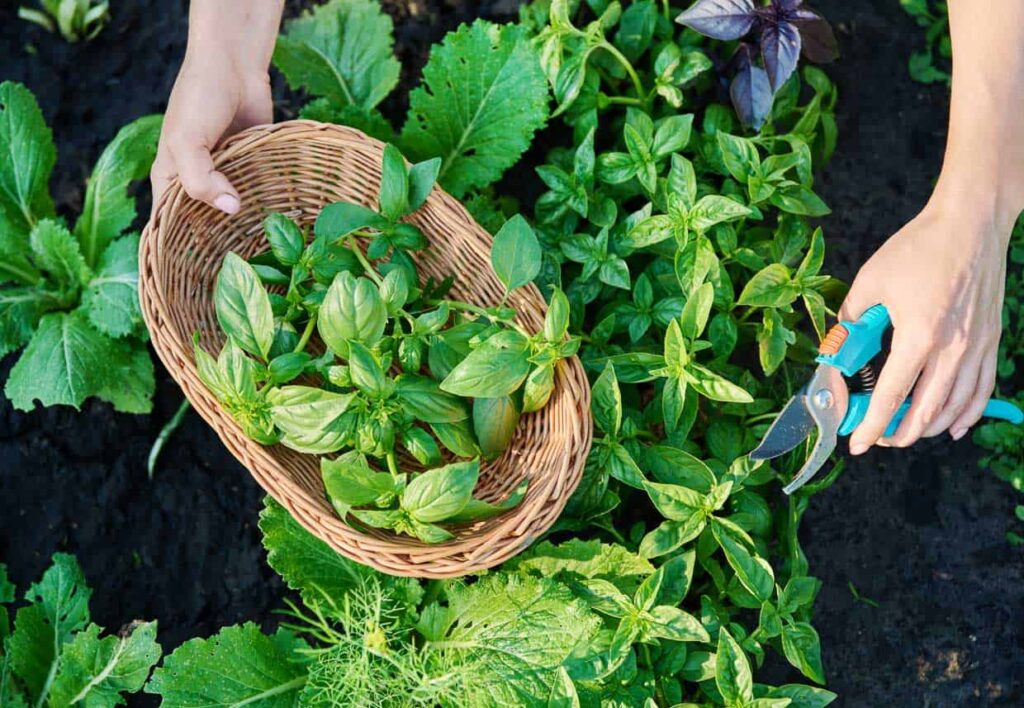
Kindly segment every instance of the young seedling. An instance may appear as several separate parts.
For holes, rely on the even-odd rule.
[[[48,31],[58,33],[67,41],[73,43],[83,40],[87,41],[96,37],[110,20],[108,0],[38,0],[41,9],[22,6],[18,8],[18,16],[22,19],[40,25]]]

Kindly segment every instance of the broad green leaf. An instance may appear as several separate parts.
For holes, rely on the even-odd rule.
[[[810,246],[796,273],[796,278],[800,279],[805,277],[818,275],[823,263],[824,255],[824,242],[822,229],[819,227],[812,233]]]
[[[46,309],[53,307],[56,303],[54,294],[40,287],[18,286],[0,289],[0,357],[19,348],[28,342],[36,328],[40,318]]]
[[[452,452],[461,457],[470,458],[479,455],[480,451],[468,421],[461,421],[457,423],[441,423],[429,424],[439,442]]]
[[[142,319],[138,296],[138,258],[139,236],[129,235],[111,242],[100,257],[96,269],[83,294],[83,306],[93,326],[105,334],[116,337],[126,336],[142,325]]]
[[[495,235],[491,251],[491,262],[495,273],[509,291],[530,283],[541,270],[541,248],[534,231],[523,217],[517,214],[507,221]]]
[[[487,519],[514,508],[520,504],[525,497],[529,484],[528,480],[524,480],[512,493],[500,502],[492,503],[477,499],[471,498],[459,512],[448,518],[445,522],[454,524],[471,523]]]
[[[122,128],[104,150],[96,164],[88,181],[81,214],[76,223],[74,231],[86,262],[91,267],[98,267],[101,258],[112,242],[131,226],[137,215],[134,196],[128,193],[129,184],[147,177],[154,160],[163,119],[161,115],[150,115],[138,119]]]
[[[0,84],[0,210],[18,231],[27,235],[36,222],[54,215],[54,207],[48,189],[49,178],[56,160],[56,151],[51,133],[31,91],[20,83],[6,81]]]
[[[406,374],[399,377],[396,382],[395,394],[401,402],[405,411],[416,419],[429,423],[454,423],[467,419],[469,415],[464,401],[458,397],[443,391],[435,380],[422,376]]]
[[[338,553],[324,542],[306,530],[280,505],[271,498],[266,496],[258,524],[263,535],[262,543],[267,551],[267,562],[282,578],[290,589],[300,592],[307,603],[321,600],[325,597],[340,598],[373,579],[395,589],[398,598],[414,606],[418,603],[422,590],[418,582],[409,578],[400,578],[381,574]]]
[[[828,206],[808,187],[799,184],[795,184],[790,186],[782,187],[775,190],[769,200],[773,205],[787,212],[804,216],[817,217],[824,216],[832,212]]]
[[[718,269],[718,259],[710,240],[705,237],[699,237],[690,240],[683,249],[677,250],[674,262],[674,268],[677,279],[684,295],[688,296],[707,279],[708,275]]]
[[[824,297],[818,292],[814,290],[804,290],[802,295],[805,306],[819,340],[823,339],[826,335],[826,327],[825,320],[826,308]]]
[[[357,341],[370,348],[381,338],[388,320],[386,307],[375,284],[367,278],[356,278],[346,271],[336,276],[329,288],[319,311],[317,329],[325,344],[339,356],[348,357],[348,341]]]
[[[690,453],[670,445],[663,444],[645,447],[643,457],[644,468],[650,471],[654,478],[663,483],[683,486],[703,494],[709,493],[716,482],[715,476],[705,463]]]
[[[17,410],[32,410],[37,399],[42,406],[69,405],[77,408],[87,397],[96,395],[113,381],[117,381],[118,372],[110,367],[111,360],[118,356],[115,343],[95,330],[81,312],[57,313],[45,315],[40,319],[38,328],[12,370],[5,387],[5,393]]]
[[[349,349],[348,362],[350,375],[353,385],[363,393],[373,398],[385,397],[390,389],[388,385],[389,381],[382,367],[373,353],[358,341],[353,340],[348,342]]]
[[[336,241],[348,235],[354,231],[365,228],[380,228],[387,225],[387,220],[371,209],[360,205],[346,202],[337,202],[328,205],[321,211],[314,225],[314,233],[317,240],[330,241]]]
[[[390,473],[373,471],[362,454],[350,451],[334,459],[320,458],[321,475],[328,498],[342,516],[342,511],[352,507],[370,504],[387,495],[397,493],[398,489],[395,479]]]
[[[96,393],[97,397],[112,404],[115,410],[122,413],[147,414],[151,412],[155,385],[153,362],[144,342],[134,338],[128,338],[119,340],[110,341],[112,351],[107,363],[107,370]]]
[[[30,241],[36,264],[52,278],[61,289],[74,292],[90,278],[90,270],[83,257],[78,244],[72,235],[62,223],[52,219],[46,219],[37,223],[31,232]]]
[[[757,307],[781,307],[792,303],[799,295],[799,289],[793,284],[789,269],[783,263],[772,263],[757,273],[748,281],[741,294],[736,304]]]
[[[821,688],[796,684],[787,684],[770,688],[765,697],[790,699],[789,708],[824,708],[836,700],[837,694]]]
[[[585,541],[576,537],[557,545],[545,541],[531,548],[512,563],[516,569],[534,572],[542,577],[552,577],[559,573],[569,577],[596,578],[607,580],[624,592],[632,592],[639,579],[648,576],[655,568],[645,559],[616,544],[602,543],[596,539]]]
[[[706,231],[716,224],[738,220],[751,214],[751,209],[728,197],[717,195],[707,195],[699,199],[689,212],[688,219],[690,227],[698,232]]]
[[[516,391],[526,378],[530,369],[525,338],[513,331],[505,331],[493,336],[475,349],[452,370],[441,384],[442,390],[464,397],[498,398]]]
[[[770,600],[774,590],[774,574],[768,562],[750,552],[740,541],[733,537],[728,529],[717,522],[713,518],[711,528],[713,534],[740,582],[755,597],[762,602]]]
[[[653,620],[649,634],[654,637],[666,639],[671,641],[692,642],[710,642],[710,637],[697,618],[678,608],[664,605],[650,609]]]
[[[785,623],[782,632],[782,642],[785,655],[790,664],[799,669],[804,676],[820,684],[825,684],[825,677],[821,659],[820,640],[816,630],[809,624],[804,622]]]
[[[272,389],[265,394],[273,424],[284,433],[283,443],[294,449],[311,454],[326,454],[338,450],[352,434],[343,417],[355,393],[338,393],[308,386],[291,385]]]
[[[653,143],[653,152],[656,159],[681,150],[689,143],[694,116],[690,114],[681,114],[667,117],[661,121],[656,130]]]
[[[339,106],[353,105],[370,110],[383,100],[399,81],[400,64],[392,53],[393,31],[391,18],[373,0],[331,0],[286,24],[285,33],[278,38],[273,57],[274,64],[284,75],[292,88],[304,88],[313,95],[326,97]]]
[[[468,503],[479,476],[479,461],[455,463],[429,470],[418,475],[409,483],[402,496],[402,508],[418,521],[425,523],[434,523],[443,521],[459,513]]]
[[[73,634],[85,628],[89,621],[89,600],[91,593],[75,557],[62,553],[56,553],[49,568],[38,582],[30,586],[24,597],[31,605],[19,609],[15,619],[15,630],[9,637],[6,650],[11,655],[11,668],[26,684],[34,695],[44,694],[54,674],[63,648],[72,638]]]
[[[796,340],[796,334],[787,328],[777,310],[773,308],[763,310],[763,318],[762,325],[758,331],[759,356],[764,372],[770,375],[780,366],[784,359],[789,345],[794,344]]]
[[[466,706],[505,705],[545,705],[553,683],[559,679],[561,667],[575,647],[596,632],[599,620],[582,601],[575,599],[565,586],[552,581],[523,574],[496,573],[481,578],[473,584],[452,584],[447,591],[451,615],[458,618],[435,650],[448,665],[472,667],[472,673],[462,687],[459,703]]]
[[[234,252],[228,252],[217,278],[214,295],[214,303],[218,321],[226,334],[234,339],[243,350],[264,360],[268,358],[274,332],[273,315],[268,295],[253,267]]]
[[[568,331],[570,314],[570,304],[564,292],[559,288],[553,288],[544,323],[543,332],[544,338],[550,342],[561,342]]]
[[[413,164],[409,170],[409,199],[408,209],[409,213],[416,211],[426,200],[434,188],[441,166],[441,159],[438,157]]]
[[[512,439],[520,419],[519,407],[512,395],[495,398],[474,398],[472,414],[474,431],[483,457],[488,460],[496,459],[504,453]]]
[[[720,629],[715,664],[715,682],[718,689],[727,704],[744,704],[753,700],[753,680],[750,665],[740,646],[724,627]]]
[[[701,335],[706,325],[714,299],[714,290],[712,284],[705,282],[693,292],[686,302],[679,320],[682,333],[687,339],[693,340]]]
[[[494,181],[527,150],[536,131],[544,125],[547,115],[547,83],[540,66],[537,50],[526,35],[525,28],[514,25],[497,26],[482,19],[446,35],[441,44],[435,45],[423,70],[423,85],[409,94],[410,109],[401,137],[402,150],[418,161],[438,156],[443,160],[437,180],[456,198]]]
[[[542,409],[547,403],[554,389],[554,364],[546,364],[534,368],[527,377],[523,391],[523,413],[530,413]]]
[[[395,138],[395,132],[393,127],[383,115],[375,108],[367,109],[351,104],[343,106],[339,106],[330,99],[321,97],[308,102],[299,111],[298,118],[353,127],[382,142],[393,142]]]
[[[731,135],[720,130],[715,137],[721,150],[723,162],[731,176],[739,182],[745,183],[760,171],[761,161],[755,143],[750,139]]]
[[[683,522],[688,521],[695,511],[702,511],[705,501],[704,496],[686,487],[677,485],[649,482],[644,482],[643,487],[647,492],[651,500],[661,515],[670,520]]]
[[[149,693],[160,695],[164,708],[194,708],[200,706],[231,706],[252,705],[261,708],[290,708],[296,704],[297,694],[306,681],[306,668],[298,661],[303,657],[296,652],[307,645],[288,630],[280,629],[273,635],[264,635],[254,623],[226,627],[208,639],[190,639],[165,658],[161,666],[155,670],[145,690]]]
[[[133,622],[116,636],[99,637],[101,628],[92,624],[63,647],[60,657],[60,666],[48,699],[51,706],[80,704],[96,708],[112,708],[123,703],[125,693],[134,693],[141,689],[161,654],[160,645],[156,643],[157,622]]]
[[[746,390],[704,367],[691,361],[684,372],[690,385],[699,393],[705,397],[714,400],[729,403],[753,403],[753,398]]]
[[[263,220],[263,229],[274,256],[280,263],[290,266],[299,262],[306,245],[302,231],[294,221],[280,213],[271,213]]]
[[[379,195],[379,203],[380,213],[390,221],[395,221],[407,212],[409,204],[409,178],[405,161],[402,155],[394,145],[388,144],[383,151],[381,180]]]

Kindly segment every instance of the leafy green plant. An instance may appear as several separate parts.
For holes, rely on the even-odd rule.
[[[944,0],[900,0],[901,7],[916,20],[917,24],[926,30],[925,36],[926,46],[922,49],[912,52],[908,64],[910,75],[914,80],[925,84],[942,82],[949,86],[951,82],[952,49],[949,31],[947,4]]]
[[[161,648],[156,642],[157,623],[136,621],[125,626],[115,635],[104,635],[102,628],[91,622],[88,606],[91,592],[74,557],[57,552],[50,567],[38,582],[30,586],[24,595],[24,602],[14,613],[12,626],[9,611],[15,600],[15,589],[8,579],[5,565],[0,564],[0,705],[12,708],[25,708],[29,705],[59,707],[81,705],[105,708],[124,704],[124,694],[140,691],[161,654]]]
[[[343,455],[320,462],[327,494],[340,516],[363,526],[393,529],[428,542],[442,542],[454,536],[438,524],[467,523],[492,516],[518,504],[526,493],[525,484],[499,505],[471,498],[479,476],[479,454],[492,459],[504,452],[521,414],[540,410],[552,395],[556,364],[577,351],[579,338],[566,336],[570,310],[564,294],[554,291],[542,333],[531,334],[514,321],[516,312],[504,305],[484,307],[443,297],[453,281],[421,283],[409,253],[428,247],[424,233],[403,218],[419,209],[433,188],[441,161],[435,158],[408,167],[398,150],[389,144],[384,150],[377,210],[351,203],[328,204],[317,219],[311,242],[297,225],[280,214],[269,215],[263,224],[271,249],[248,262],[229,253],[217,278],[214,303],[227,342],[216,360],[195,344],[200,378],[251,438],[265,444],[279,442],[302,453]],[[506,295],[532,281],[542,265],[539,242],[524,218],[509,219],[495,237],[490,258]],[[398,448],[428,470],[411,478],[399,468]],[[314,330],[327,349],[321,356],[307,351]],[[442,448],[464,460],[442,465]]]
[[[390,22],[372,2],[328,3],[285,31],[274,57],[291,84],[313,95],[302,115],[352,125],[398,145],[420,162],[440,157],[439,183],[464,199],[481,225],[497,233],[495,252],[506,242],[523,246],[540,265],[529,275],[580,339],[580,356],[591,375],[595,438],[582,481],[547,540],[478,581],[426,583],[391,579],[349,563],[303,532],[272,503],[262,520],[270,562],[302,596],[285,631],[306,640],[291,656],[307,668],[306,678],[282,677],[282,699],[326,706],[344,696],[364,705],[635,705],[824,706],[835,696],[811,686],[764,687],[752,675],[772,649],[813,682],[825,681],[820,642],[810,620],[819,582],[810,576],[797,531],[811,495],[831,485],[843,465],[780,504],[774,482],[788,479],[801,464],[805,448],[771,464],[754,464],[745,457],[814,361],[815,341],[845,288],[821,272],[826,238],[808,221],[829,211],[814,191],[814,168],[830,156],[836,144],[835,86],[813,66],[782,76],[758,131],[745,130],[732,109],[718,103],[716,61],[729,47],[678,26],[672,2],[535,2],[523,7],[519,24],[502,27],[481,20],[456,30],[433,49],[404,125],[395,130],[375,108],[391,88]],[[385,278],[402,265],[403,237],[391,228],[383,198],[377,211],[351,217]],[[537,175],[532,240],[515,197],[532,191],[496,180],[526,153]],[[353,92],[346,58],[361,55],[380,85]],[[515,406],[476,400],[472,419],[515,420]],[[372,483],[345,487],[380,495],[357,453],[340,459]],[[518,384],[532,376],[519,365],[500,367]],[[270,264],[282,289],[290,286],[289,270]],[[477,433],[477,445],[501,450],[502,441]],[[546,120],[542,150],[525,150]],[[389,487],[387,512],[402,512],[396,491]],[[159,686],[164,698],[186,687],[183,673],[180,684]],[[516,632],[490,627],[490,615]],[[448,392],[474,397],[459,384]],[[268,414],[267,436],[277,435]]]
[[[77,407],[92,395],[112,403],[117,411],[149,413],[154,385],[152,364],[144,343],[146,337],[138,301],[138,235],[125,233],[136,217],[134,198],[128,194],[129,184],[146,176],[153,160],[161,123],[160,116],[146,116],[122,128],[100,157],[87,184],[82,211],[72,229],[56,213],[47,185],[56,157],[52,135],[31,92],[19,83],[0,83],[0,231],[0,356],[25,347],[6,382],[5,393],[17,409],[32,410],[37,399],[44,406],[60,404]]]
[[[692,550],[655,569],[648,561],[620,546],[594,540],[539,544],[500,570],[473,581],[434,581],[424,586],[415,580],[385,576],[344,558],[300,527],[281,506],[268,499],[259,521],[270,563],[302,600],[286,610],[287,621],[274,634],[263,634],[253,623],[225,628],[209,639],[192,639],[167,657],[145,689],[160,696],[165,706],[207,705],[326,706],[651,706],[680,704],[688,699],[687,682],[700,682],[711,700],[733,706],[824,707],[836,697],[824,689],[798,684],[771,687],[753,682],[751,665],[737,638],[746,636],[741,626],[713,614],[711,597],[703,597],[700,617],[677,608],[694,591],[695,554]],[[817,657],[804,651],[806,627],[790,617],[810,602],[818,585],[807,578],[789,583],[779,597],[766,632],[788,631],[790,649],[813,667]]]
[[[39,0],[40,9],[22,6],[18,8],[18,17],[41,26],[50,32],[58,32],[67,42],[76,42],[82,40],[91,40],[99,34],[109,21],[109,0]]]

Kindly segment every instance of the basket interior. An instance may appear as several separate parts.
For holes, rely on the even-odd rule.
[[[144,260],[151,265],[153,282],[145,295],[155,300],[163,316],[153,340],[166,364],[168,359],[159,340],[169,340],[181,360],[180,372],[174,364],[167,365],[198,409],[264,487],[303,521],[314,518],[320,536],[339,549],[357,533],[337,518],[324,495],[317,456],[298,453],[280,445],[265,447],[248,440],[198,381],[191,349],[192,334],[198,331],[203,348],[215,355],[224,343],[213,305],[214,283],[223,258],[231,250],[246,258],[269,248],[260,225],[267,212],[280,212],[310,227],[325,204],[341,200],[375,207],[379,180],[381,145],[368,139],[340,140],[335,132],[308,131],[290,140],[252,140],[228,145],[217,158],[217,165],[241,194],[242,210],[232,218],[187,197],[176,184],[166,196],[153,229],[158,232],[153,257]],[[500,516],[455,530],[456,540],[432,546],[382,530],[371,530],[366,534],[385,544],[396,543],[398,552],[419,545],[426,555],[444,554],[446,547],[491,534],[521,534],[530,530],[532,517],[542,513],[554,520],[578,480],[579,449],[589,446],[588,402],[578,383],[567,387],[567,365],[561,364],[556,373],[556,388],[548,405],[538,413],[523,416],[510,447],[499,460],[483,465],[474,496],[491,501],[503,500],[526,476],[531,483],[524,503]],[[453,198],[436,189],[425,205],[408,219],[425,233],[432,245],[414,256],[421,279],[457,275],[450,297],[482,305],[498,304],[504,292],[489,263],[490,238]],[[516,291],[509,300],[524,328],[535,332],[541,328],[546,304],[533,285]]]

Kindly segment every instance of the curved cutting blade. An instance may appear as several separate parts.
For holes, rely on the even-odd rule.
[[[821,365],[805,389],[803,398],[805,406],[818,430],[818,436],[812,451],[805,463],[788,485],[783,488],[784,494],[791,494],[808,482],[826,462],[836,447],[839,428],[848,408],[848,390],[837,370]]]
[[[808,410],[805,401],[806,387],[793,396],[769,428],[758,447],[749,454],[751,460],[765,460],[777,457],[791,450],[804,441],[815,427],[815,422]]]

